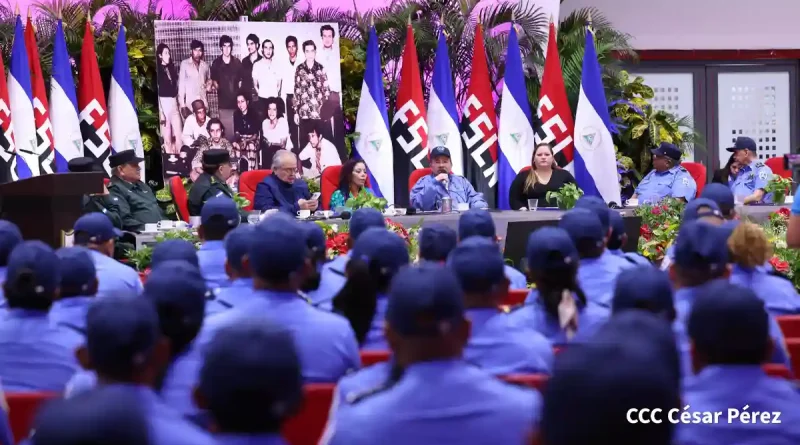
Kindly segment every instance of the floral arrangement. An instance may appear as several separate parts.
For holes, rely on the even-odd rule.
[[[326,245],[328,257],[332,259],[348,252],[347,240],[349,239],[349,227],[345,224],[327,224],[318,220],[317,224],[321,226],[325,234],[326,240]],[[408,229],[399,223],[387,218],[386,223],[387,229],[397,234],[406,242],[412,262],[416,261],[418,253],[418,234],[422,224],[422,220]]]
[[[680,224],[680,220],[684,205],[682,201],[676,199],[668,198],[656,204],[639,206],[634,213],[642,219],[638,244],[639,253],[653,262],[661,261],[665,254],[666,250],[676,237]]]
[[[793,249],[788,249],[786,241],[786,232],[789,218],[791,213],[788,208],[782,208],[777,211],[770,214],[768,221],[763,225],[765,231],[774,251],[773,256],[769,261],[775,271],[786,275],[794,284],[796,288],[800,289],[800,251]]]
[[[775,173],[765,187],[765,191],[768,193],[772,193],[772,202],[779,205],[785,203],[785,198],[790,189],[791,184],[793,181],[789,178],[785,178]]]
[[[145,246],[138,250],[132,249],[125,251],[128,262],[136,268],[140,272],[146,272],[151,264],[153,250],[153,246]],[[202,242],[193,231],[188,229],[177,229],[161,233],[155,237],[156,244],[167,240],[176,239],[181,239],[189,241],[193,243],[198,250]]]

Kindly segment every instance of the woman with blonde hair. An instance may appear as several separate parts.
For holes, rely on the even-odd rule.
[[[735,284],[752,289],[765,303],[766,308],[771,315],[776,316],[800,313],[800,297],[792,282],[775,271],[768,262],[774,253],[766,234],[761,227],[755,224],[744,222],[730,221],[724,225],[733,229],[728,241],[728,245],[733,265],[730,281]]]
[[[510,186],[509,195],[510,207],[515,210],[528,208],[528,200],[534,199],[538,201],[538,207],[554,207],[558,204],[554,200],[547,200],[546,196],[549,191],[557,191],[564,185],[568,183],[575,183],[575,179],[569,172],[558,167],[554,159],[553,147],[547,143],[538,143],[534,149],[532,156],[530,169],[520,171]]]

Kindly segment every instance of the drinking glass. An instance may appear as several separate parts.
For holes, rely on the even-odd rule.
[[[538,208],[538,199],[527,199],[528,209],[530,211],[536,211]]]

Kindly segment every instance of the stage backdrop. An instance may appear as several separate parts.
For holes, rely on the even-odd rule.
[[[228,149],[238,174],[253,169],[270,169],[273,156],[280,149],[291,150],[298,158],[299,173],[305,177],[317,178],[325,167],[342,163],[347,158],[342,111],[338,23],[304,23],[155,21],[155,30],[162,153],[165,178],[177,175],[195,178],[201,171],[202,152],[212,148]]]

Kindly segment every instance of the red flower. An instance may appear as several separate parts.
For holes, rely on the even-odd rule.
[[[648,241],[650,240],[652,236],[652,232],[649,226],[645,224],[643,224],[640,228],[640,236],[644,238],[647,242]]]
[[[653,207],[651,210],[651,214],[656,215],[660,215],[662,212],[662,208],[660,207]]]
[[[669,206],[665,204],[664,203],[661,207],[662,210],[666,212],[667,211],[669,210]]]
[[[773,256],[769,261],[769,262],[777,272],[781,273],[785,273],[789,272],[790,268],[788,261],[784,261],[777,257],[778,256]]]
[[[776,213],[778,213],[778,214],[786,219],[788,219],[789,218],[791,214],[789,209],[785,207],[781,207]]]

